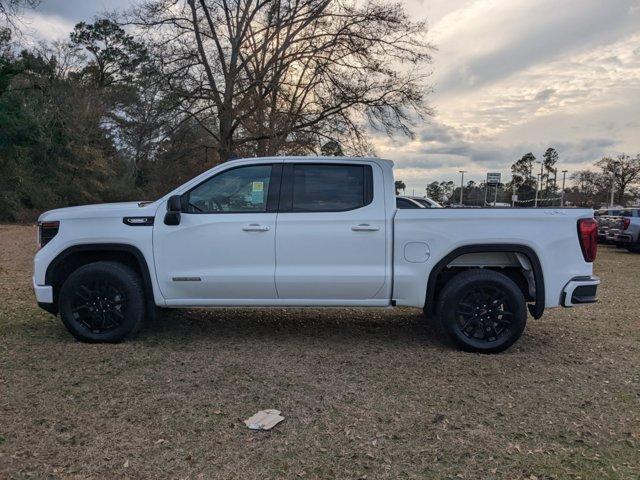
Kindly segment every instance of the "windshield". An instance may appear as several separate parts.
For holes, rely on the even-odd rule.
[[[424,198],[411,198],[415,201],[419,203],[427,208],[444,208],[436,202],[434,202]]]

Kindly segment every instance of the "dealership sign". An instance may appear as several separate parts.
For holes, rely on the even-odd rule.
[[[501,183],[501,173],[487,173],[487,179],[486,183],[489,185],[497,185]]]

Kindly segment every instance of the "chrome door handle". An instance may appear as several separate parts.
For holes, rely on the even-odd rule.
[[[269,231],[271,227],[257,224],[249,224],[244,226],[243,226],[242,230],[245,231],[258,231],[262,232]]]
[[[379,231],[380,227],[367,224],[358,224],[360,225],[355,225],[351,227],[351,230],[356,231]]]

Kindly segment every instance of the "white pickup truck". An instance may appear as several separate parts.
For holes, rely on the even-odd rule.
[[[590,209],[396,209],[392,161],[370,158],[276,157],[233,160],[211,169],[154,202],[90,205],[53,210],[40,215],[38,233],[40,249],[35,256],[33,286],[40,307],[59,315],[68,329],[79,341],[114,342],[130,337],[156,308],[232,306],[269,307],[417,307],[438,318],[445,332],[463,349],[494,353],[510,347],[523,333],[528,312],[538,319],[546,308],[595,302],[599,279],[591,274],[597,246],[597,227]]]

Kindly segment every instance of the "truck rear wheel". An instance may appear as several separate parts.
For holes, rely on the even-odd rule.
[[[497,353],[506,349],[519,339],[525,329],[527,316],[526,303],[523,295],[516,283],[505,275],[491,270],[474,269],[460,273],[446,283],[439,297],[437,312],[443,329],[452,340],[463,349],[468,351],[488,353]]]
[[[132,335],[139,329],[145,315],[145,304],[143,287],[139,275],[130,268],[118,262],[101,261],[82,266],[73,272],[64,283],[59,294],[59,309],[62,320],[69,331],[76,339],[86,342],[119,342]]]

